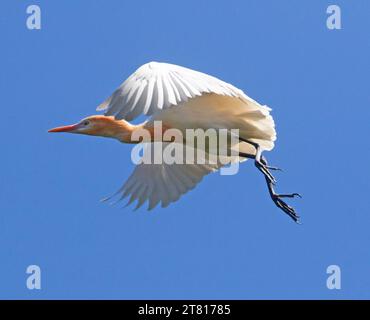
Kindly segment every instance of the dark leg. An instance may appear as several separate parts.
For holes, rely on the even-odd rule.
[[[256,154],[254,158],[255,162],[255,165],[258,169],[260,171],[264,174],[265,178],[267,178],[270,182],[274,184],[276,183],[276,179],[274,177],[269,171],[269,167],[261,161],[264,159],[260,152],[262,152],[259,145],[257,143],[241,138],[239,138],[239,140],[247,143],[252,145],[256,150]],[[274,166],[272,170],[277,169]]]
[[[278,207],[291,217],[294,221],[298,223],[299,221],[299,217],[297,213],[294,208],[290,206],[285,202],[281,199],[284,198],[288,198],[301,197],[301,195],[297,193],[287,194],[277,194],[274,189],[272,184],[270,180],[265,177],[265,178],[271,198],[277,207]],[[265,165],[267,165],[267,162],[265,158],[262,160]]]
[[[287,194],[277,194],[274,189],[274,184],[276,180],[274,178],[271,174],[268,169],[272,170],[276,169],[268,166],[266,158],[261,155],[260,149],[258,145],[252,142],[252,143],[246,140],[239,139],[250,144],[256,147],[256,155],[247,154],[245,153],[239,153],[239,156],[247,158],[254,159],[256,167],[263,173],[267,184],[270,196],[274,203],[278,207],[291,217],[295,222],[299,222],[299,217],[296,212],[295,209],[282,200],[282,198],[288,198],[301,197],[301,195],[297,193]]]

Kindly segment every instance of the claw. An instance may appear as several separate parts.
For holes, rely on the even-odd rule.
[[[279,198],[292,198],[297,197],[302,198],[302,196],[298,193],[293,193],[291,194],[275,194],[272,196]]]
[[[277,167],[267,166],[266,167],[267,169],[275,171],[279,171],[283,172],[283,169]]]

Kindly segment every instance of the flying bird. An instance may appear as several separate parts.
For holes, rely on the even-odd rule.
[[[175,129],[186,136],[186,130],[192,129],[196,130],[223,129],[229,134],[234,128],[239,130],[237,144],[228,145],[229,149],[237,150],[236,157],[230,154],[222,155],[233,163],[253,159],[255,165],[262,174],[266,182],[270,196],[275,205],[291,217],[294,221],[299,222],[299,217],[295,209],[285,202],[285,198],[301,197],[298,193],[278,194],[274,189],[276,181],[271,171],[280,169],[269,166],[266,159],[262,153],[273,149],[276,138],[275,124],[268,107],[260,104],[246,95],[243,91],[230,84],[207,74],[169,63],[151,62],[141,66],[118,87],[113,94],[97,107],[97,111],[104,111],[104,115],[94,115],[83,119],[76,124],[53,128],[48,132],[64,132],[113,138],[123,143],[143,143],[132,137],[141,130],[146,130],[149,134],[149,147],[143,150],[147,153],[159,142],[163,142],[165,146],[171,143],[163,138],[167,130]],[[138,163],[132,174],[114,196],[120,195],[120,199],[129,197],[128,205],[137,200],[137,208],[147,202],[149,211],[160,203],[163,208],[178,200],[183,194],[195,187],[205,175],[216,171],[224,166],[224,162],[167,163],[162,161],[162,163]],[[141,115],[148,115],[148,120],[140,124],[135,124],[128,122]],[[154,132],[157,121],[162,124],[162,136],[156,138]],[[205,148],[205,154],[212,154],[210,150]],[[182,144],[187,145],[187,141],[183,139]]]

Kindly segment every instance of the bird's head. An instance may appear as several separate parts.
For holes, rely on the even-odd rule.
[[[115,138],[119,140],[123,141],[125,137],[124,136],[128,134],[132,131],[132,126],[127,122],[123,120],[117,120],[110,116],[94,115],[83,119],[79,122],[75,124],[58,127],[48,130],[48,132],[63,132],[88,135],[108,137]]]

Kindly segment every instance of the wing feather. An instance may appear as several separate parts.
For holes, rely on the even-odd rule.
[[[147,115],[151,115],[165,109],[175,106],[180,105],[188,100],[207,93],[213,93],[219,95],[224,95],[241,99],[245,101],[253,101],[240,90],[228,83],[206,74],[176,65],[166,63],[150,62],[142,66],[138,69],[126,80],[122,84],[118,89],[97,108],[98,111],[104,110],[107,116],[114,116],[118,119],[122,119],[131,120],[142,114]]]
[[[158,97],[157,104],[157,109],[162,110],[164,106],[164,97],[162,79],[160,78],[162,78],[160,74],[158,74],[156,83],[157,85],[157,93]]]
[[[132,174],[115,195],[120,194],[119,201],[125,198],[129,197],[127,204],[128,206],[137,200],[135,209],[140,208],[147,200],[149,203],[148,210],[152,209],[160,203],[162,207],[166,207],[171,203],[176,201],[184,194],[195,187],[202,179],[206,175],[218,169],[217,165],[212,166],[207,164],[148,164],[142,163],[137,165]],[[145,147],[143,157],[146,157],[145,152],[148,152],[148,148],[154,148],[153,143]],[[162,144],[163,148],[169,144]],[[151,154],[155,151],[152,149]]]

